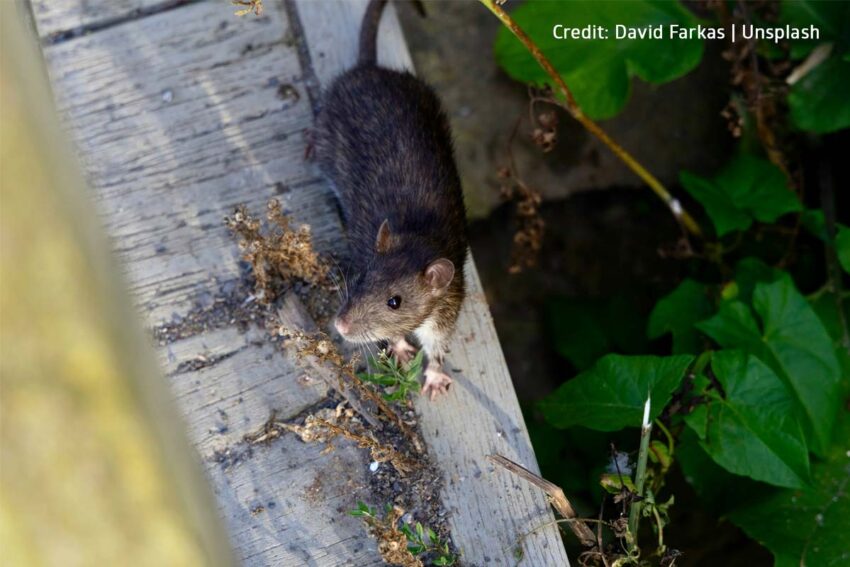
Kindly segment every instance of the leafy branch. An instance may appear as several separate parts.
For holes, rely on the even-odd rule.
[[[679,223],[693,236],[702,238],[702,232],[698,224],[682,206],[679,200],[672,196],[662,183],[618,143],[614,140],[597,124],[582,111],[565,81],[539,47],[507,12],[498,5],[497,0],[480,0],[528,50],[537,62],[551,78],[563,97],[564,102],[553,98],[552,102],[565,109],[587,130],[601,141],[639,177],[643,180],[660,199],[665,203]]]

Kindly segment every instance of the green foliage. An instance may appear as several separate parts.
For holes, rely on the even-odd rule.
[[[847,41],[846,33],[850,25],[850,5],[844,2],[839,2],[819,0],[783,0],[781,7],[780,23],[800,28],[812,25],[816,26],[821,32],[821,40],[790,40],[791,46],[791,58],[800,59],[806,57],[820,42],[827,41],[831,42],[843,39]]]
[[[658,301],[650,316],[647,333],[650,338],[658,338],[670,332],[673,336],[673,354],[697,354],[701,351],[703,346],[701,337],[694,327],[696,323],[710,316],[713,312],[713,304],[708,294],[708,286],[690,279],[685,279],[678,287],[669,294]]]
[[[744,230],[750,227],[754,219],[766,223],[773,222],[785,214],[802,210],[802,206],[794,193],[789,189],[783,173],[774,165],[766,160],[746,155],[739,155],[721,169],[713,179],[707,179],[688,172],[681,172],[680,180],[684,188],[697,200],[702,204],[713,223],[718,237],[735,230]]]
[[[681,382],[688,367],[693,360],[693,356],[683,355],[666,357],[644,356],[624,356],[611,354],[600,359],[595,366],[562,385],[558,390],[541,402],[539,407],[550,424],[562,428],[578,425],[602,431],[615,431],[623,428],[640,426],[647,395],[651,396],[651,419],[657,417]]]
[[[512,17],[531,36],[561,74],[584,113],[595,119],[611,118],[621,110],[629,98],[632,75],[653,84],[665,83],[682,76],[697,66],[702,56],[703,44],[699,39],[675,40],[675,50],[665,42],[652,39],[612,39],[617,24],[633,27],[676,23],[685,28],[694,27],[698,20],[678,3],[665,0],[611,0],[604,2],[581,0],[554,2],[543,0],[529,0],[512,12]],[[551,79],[537,64],[522,44],[506,29],[501,29],[495,44],[496,59],[505,71],[516,80],[534,85],[551,84]],[[557,22],[575,28],[587,25],[601,25],[611,30],[612,38],[595,40],[559,40],[554,38],[552,28]]]
[[[839,56],[833,55],[806,74],[790,88],[788,99],[792,119],[798,128],[818,133],[827,133],[850,127],[850,99],[847,95],[850,90],[850,63]]]
[[[850,41],[850,4],[843,2],[830,2],[807,0],[785,0],[782,5],[781,22],[799,28],[813,24],[821,30],[823,43],[833,43],[829,57],[807,73],[791,87],[788,98],[792,119],[798,128],[818,133],[827,133],[850,127],[850,99],[847,95],[850,90]],[[814,41],[797,40],[791,42],[791,58],[801,59],[809,55],[820,42]]]
[[[839,262],[842,268],[845,272],[850,273],[850,228],[840,223],[836,223],[836,232],[834,244]],[[819,210],[806,210],[801,216],[801,224],[811,233],[825,242],[829,242],[829,237],[823,212]]]
[[[373,508],[361,501],[357,501],[357,508],[348,511],[348,515],[355,517],[376,517],[377,511]]]
[[[848,528],[850,516],[850,438],[850,416],[845,410],[838,421],[834,441],[824,461],[814,463],[812,467],[812,488],[804,491],[790,489],[777,492],[758,502],[740,508],[730,513],[730,518],[748,534],[773,552],[777,566],[806,565],[834,565],[847,564],[850,559],[850,532]]]
[[[690,428],[685,428],[679,437],[676,447],[676,460],[686,480],[700,497],[703,505],[716,514],[722,515],[733,509],[755,501],[773,492],[773,488],[744,476],[737,476],[720,466],[704,450],[696,433]]]
[[[357,374],[361,380],[381,386],[384,390],[382,397],[388,401],[400,401],[409,399],[410,395],[419,391],[419,378],[423,361],[423,354],[421,349],[410,362],[406,368],[400,365],[395,357],[389,357],[382,351],[377,358],[369,356],[368,362],[369,372]]]
[[[776,281],[786,275],[783,271],[769,266],[759,259],[752,257],[748,257],[741,260],[736,264],[734,280],[727,288],[734,287],[735,292],[725,294],[723,298],[729,300],[736,299],[750,305],[755,287],[759,283],[771,283]]]
[[[393,507],[389,503],[385,505],[385,514],[383,518],[379,517],[376,509],[358,500],[357,508],[347,511],[350,516],[363,518],[366,524],[371,528],[379,527],[383,529],[400,531],[408,541],[408,551],[421,559],[427,557],[429,565],[446,566],[455,565],[457,559],[451,552],[448,542],[441,540],[432,528],[423,526],[419,521],[412,525],[397,518],[403,513],[399,510],[398,515],[392,515]]]
[[[721,351],[712,356],[711,368],[722,387],[722,394],[713,388],[706,391],[710,402],[697,406],[693,412],[685,417],[687,424],[698,434],[702,448],[719,464],[728,471],[780,486],[803,488],[809,477],[809,458],[793,395],[773,371],[758,359],[738,351]]]
[[[749,306],[738,300],[722,303],[717,315],[697,326],[725,348],[739,348],[758,357],[769,366],[791,387],[807,418],[806,429],[810,444],[817,452],[825,451],[830,439],[837,408],[836,400],[839,393],[840,369],[828,334],[820,320],[805,299],[797,290],[789,277],[785,275],[774,283],[756,283],[753,295],[753,307],[763,323],[761,330]]]
[[[408,540],[408,550],[415,555],[421,555],[427,553],[431,553],[433,557],[429,564],[441,566],[455,565],[456,559],[449,549],[448,543],[441,540],[432,528],[425,528],[421,523],[417,522],[412,529],[410,524],[403,523],[400,529]]]
[[[707,506],[728,517],[774,552],[778,565],[840,564],[850,561],[850,491],[850,418],[842,408],[850,386],[850,353],[846,346],[850,308],[844,292],[844,319],[839,312],[834,281],[807,298],[799,290],[818,286],[810,274],[817,261],[797,239],[795,222],[835,249],[840,266],[850,275],[850,228],[837,223],[834,242],[829,240],[821,210],[804,210],[802,196],[793,191],[784,172],[768,160],[741,152],[710,178],[681,171],[680,184],[704,209],[716,235],[696,244],[688,278],[657,302],[644,329],[649,340],[672,335],[671,356],[642,356],[648,347],[663,353],[666,343],[634,340],[634,308],[575,301],[553,302],[548,314],[555,348],[580,371],[537,406],[549,426],[565,431],[557,442],[553,428],[531,433],[536,447],[551,446],[553,451],[539,451],[546,470],[557,469],[557,460],[576,460],[574,441],[597,430],[624,443],[620,430],[640,425],[647,394],[652,401],[650,414],[665,437],[641,444],[640,458],[650,455],[646,486],[636,499],[638,482],[624,462],[625,473],[597,467],[561,467],[554,478],[568,489],[580,490],[582,479],[594,498],[610,494],[626,508],[641,501],[640,514],[653,517],[659,556],[665,550],[662,533],[671,501],[655,504],[667,470],[676,462]],[[557,40],[552,35],[553,24],[643,27],[652,24],[696,25],[697,19],[678,3],[650,0],[594,2],[529,0],[511,13],[547,56],[572,90],[580,107],[592,118],[607,118],[619,112],[628,100],[631,77],[659,84],[685,74],[701,60],[701,41],[661,42],[650,40]],[[815,41],[760,42],[755,56],[784,61],[788,69],[799,68],[807,56],[825,56],[790,86],[786,101],[776,100],[780,114],[767,125],[778,137],[768,150],[785,152],[788,128],[779,122],[787,102],[788,118],[797,128],[819,134],[850,127],[850,3],[784,0],[779,23],[797,28],[816,25],[823,35]],[[516,38],[503,28],[495,45],[497,61],[513,79],[536,85],[552,83]],[[637,546],[637,533],[617,534],[627,553],[619,563],[635,563],[649,556]],[[754,129],[755,121],[742,115],[744,130]],[[758,144],[764,137],[746,131],[745,137]]]

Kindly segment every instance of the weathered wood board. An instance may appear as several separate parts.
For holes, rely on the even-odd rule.
[[[269,198],[278,197],[297,220],[309,224],[320,251],[341,253],[341,229],[331,192],[314,165],[303,160],[307,130],[312,123],[321,88],[356,59],[356,37],[365,1],[309,0],[288,3],[266,0],[264,16],[236,18],[229,3],[215,1],[187,3],[121,0],[31,0],[40,36],[61,37],[64,30],[88,25],[94,32],[44,46],[55,94],[91,184],[104,223],[123,261],[141,313],[151,327],[167,322],[178,325],[201,307],[228,306],[240,275],[238,252],[221,221],[240,202],[259,213]],[[376,549],[358,521],[343,513],[358,498],[366,498],[368,463],[365,454],[343,444],[330,457],[288,434],[267,447],[248,447],[241,439],[262,425],[274,409],[282,417],[295,415],[327,396],[323,385],[298,379],[304,373],[265,343],[260,329],[241,332],[226,320],[198,328],[160,346],[161,361],[218,498],[219,507],[228,524],[237,557],[249,565],[379,565]],[[515,564],[517,543],[523,536],[523,566],[567,565],[557,529],[550,523],[553,518],[543,495],[489,465],[485,455],[497,451],[535,471],[536,463],[474,264],[468,261],[469,294],[449,356],[456,383],[450,396],[437,403],[418,402],[425,441],[446,477],[442,500],[465,565]],[[380,26],[379,60],[395,68],[410,68],[410,59],[392,7]]]

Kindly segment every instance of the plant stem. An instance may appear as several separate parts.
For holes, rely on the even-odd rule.
[[[567,111],[591,133],[600,140],[639,177],[643,180],[662,201],[666,204],[680,224],[695,237],[702,237],[701,229],[688,212],[684,210],[679,200],[673,197],[660,181],[645,168],[592,120],[585,115],[577,104],[573,95],[561,76],[537,45],[511,17],[493,0],[478,0],[483,4],[508,28],[529,51],[538,63],[552,79],[566,101],[564,105]]]
[[[637,534],[641,504],[640,498],[643,496],[643,492],[646,475],[646,467],[649,450],[649,444],[652,428],[652,423],[649,419],[649,414],[651,399],[648,395],[645,405],[643,424],[642,423],[640,446],[635,480],[636,494],[636,498],[631,505],[628,524],[630,533],[632,534],[635,547],[637,547]]]

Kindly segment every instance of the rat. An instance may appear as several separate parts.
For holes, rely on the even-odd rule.
[[[370,0],[360,30],[358,64],[334,80],[324,97],[313,134],[316,161],[333,185],[338,198],[348,238],[353,278],[333,325],[344,339],[355,343],[388,342],[389,349],[401,364],[407,364],[417,351],[407,338],[416,336],[427,359],[422,392],[432,399],[447,391],[453,380],[443,369],[447,343],[452,335],[465,294],[464,266],[468,245],[466,213],[448,119],[434,90],[412,74],[380,67],[377,63],[377,31],[386,0]]]

